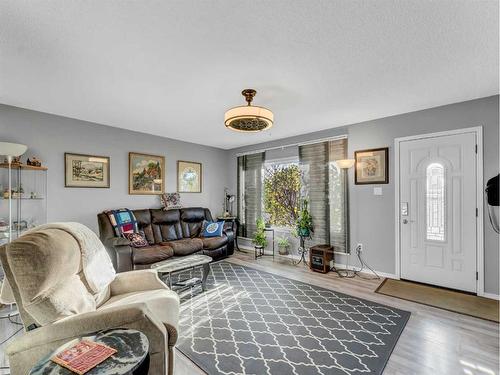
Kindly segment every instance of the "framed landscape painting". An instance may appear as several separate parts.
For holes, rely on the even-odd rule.
[[[129,152],[129,194],[145,195],[164,194],[165,159],[163,156],[159,156]]]
[[[65,153],[65,187],[94,188],[110,188],[110,158],[105,156],[98,156],[79,154]]]
[[[202,193],[202,165],[201,163],[186,161],[177,161],[177,191],[180,193]]]
[[[362,184],[387,184],[389,181],[389,151],[388,146],[384,148],[380,148],[357,151],[355,153],[355,184],[361,185]]]

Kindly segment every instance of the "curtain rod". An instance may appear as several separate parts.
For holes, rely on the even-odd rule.
[[[324,138],[307,141],[277,146],[267,148],[238,153],[236,155],[237,157],[247,155],[255,154],[276,149],[283,149],[287,147],[297,146],[301,146],[318,143],[335,140],[344,139],[348,138],[347,134],[343,134],[345,135],[341,135]]]

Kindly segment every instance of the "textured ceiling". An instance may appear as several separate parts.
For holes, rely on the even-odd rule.
[[[314,0],[294,1],[181,0],[177,1],[35,1],[3,0],[0,5],[0,102],[7,104],[133,130],[224,148],[232,148],[396,114],[492,95],[498,93],[498,1],[443,0],[319,1]],[[227,108],[245,103],[239,91],[248,87],[258,90],[254,103],[274,110],[276,125],[269,131],[252,135],[235,133],[225,129],[222,116]]]

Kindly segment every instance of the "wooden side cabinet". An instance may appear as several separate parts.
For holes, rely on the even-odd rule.
[[[328,273],[330,270],[330,263],[333,259],[333,247],[324,243],[323,245],[316,245],[311,247],[309,254],[310,259],[309,265],[310,263],[310,269],[316,272],[324,273]]]

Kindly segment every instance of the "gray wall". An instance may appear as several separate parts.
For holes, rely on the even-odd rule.
[[[373,196],[373,186],[354,185],[353,173],[350,173],[350,210],[351,244],[364,243],[365,258],[374,269],[391,274],[395,274],[395,259],[394,240],[395,236],[394,199],[394,138],[448,130],[478,126],[483,126],[484,166],[484,185],[489,178],[499,173],[499,96],[485,98],[365,122],[267,143],[250,146],[232,150],[230,173],[231,188],[236,192],[236,153],[301,142],[343,134],[348,134],[350,158],[356,150],[378,147],[390,146],[390,184],[380,185],[383,189],[383,196]],[[484,225],[485,259],[485,292],[499,294],[499,237],[490,227],[488,217],[485,209]],[[276,126],[286,126],[277,119]],[[345,259],[337,259],[342,264]]]
[[[184,206],[200,206],[210,208],[213,215],[220,214],[222,210],[224,188],[228,183],[226,151],[220,149],[149,135],[58,116],[8,106],[0,105],[0,141],[18,142],[28,145],[27,157],[38,156],[48,168],[48,221],[79,221],[97,231],[96,214],[106,209],[123,207],[132,208],[160,207],[159,196],[128,195],[128,152],[141,152],[166,156],[166,192],[176,192],[176,160],[197,161],[203,163],[203,193],[181,193],[181,199]],[[101,155],[110,157],[110,189],[64,188],[64,152]]]

